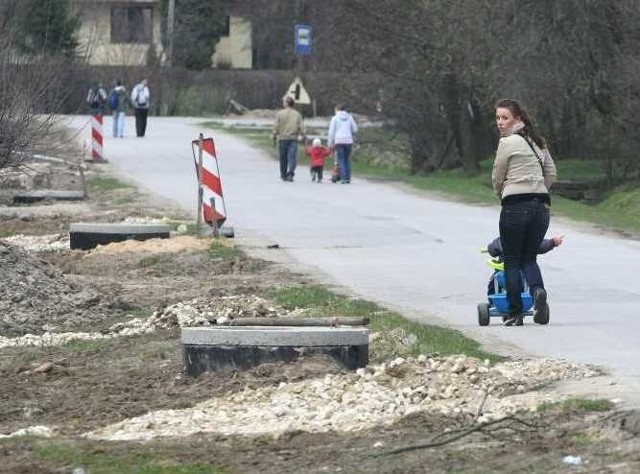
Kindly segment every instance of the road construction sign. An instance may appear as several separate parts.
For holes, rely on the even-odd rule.
[[[311,100],[301,81],[297,76],[289,87],[285,96],[292,97],[296,103],[303,104],[311,104]]]
[[[227,217],[221,182],[218,160],[216,153],[214,141],[211,137],[197,140],[192,140],[192,146],[193,154],[196,167],[196,172],[199,182],[199,200],[202,207],[202,211],[204,219],[209,225],[213,225],[214,221],[219,225],[223,224]]]

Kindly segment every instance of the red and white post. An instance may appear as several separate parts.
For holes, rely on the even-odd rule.
[[[92,161],[104,161],[103,140],[103,114],[93,114],[92,117]]]
[[[193,151],[197,177],[199,182],[199,192],[198,207],[202,209],[198,211],[198,223],[200,220],[200,211],[205,222],[214,228],[214,233],[224,223],[227,217],[217,156],[213,138],[204,138],[201,133],[200,139],[192,141]]]

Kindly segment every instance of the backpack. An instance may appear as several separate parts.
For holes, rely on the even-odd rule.
[[[88,97],[87,98],[87,103],[93,108],[99,108],[103,106],[104,105],[104,101],[100,93],[100,89],[92,89],[89,93]]]
[[[135,105],[139,107],[147,107],[148,103],[145,101],[140,101],[140,95],[142,91],[143,93],[144,87],[137,86],[137,91],[135,95]]]
[[[108,103],[109,107],[113,110],[117,110],[119,103],[119,98],[118,94],[115,90],[115,89],[110,92],[108,99]]]

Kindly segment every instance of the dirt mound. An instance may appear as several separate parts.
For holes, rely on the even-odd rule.
[[[93,322],[106,319],[108,315],[123,304],[118,301],[108,301],[95,290],[70,281],[48,263],[33,256],[27,251],[0,240],[0,323],[0,336],[15,336],[28,333],[41,334],[48,330],[68,330],[89,325]]]

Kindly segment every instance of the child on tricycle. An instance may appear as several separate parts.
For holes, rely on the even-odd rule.
[[[516,320],[508,317],[509,311],[506,295],[502,246],[499,236],[488,244],[486,250],[493,258],[487,260],[487,263],[494,271],[489,281],[487,290],[488,302],[478,303],[478,321],[481,326],[489,325],[490,317],[502,317],[504,325],[514,325]],[[537,310],[532,310],[533,300],[527,284],[526,275],[522,275],[523,281],[523,291],[521,295],[523,306],[523,315],[533,315],[534,322],[541,324],[548,324],[550,315],[548,305],[545,301],[544,307]],[[563,243],[564,235],[557,235],[549,239],[544,239],[539,247],[538,254],[544,254]]]

